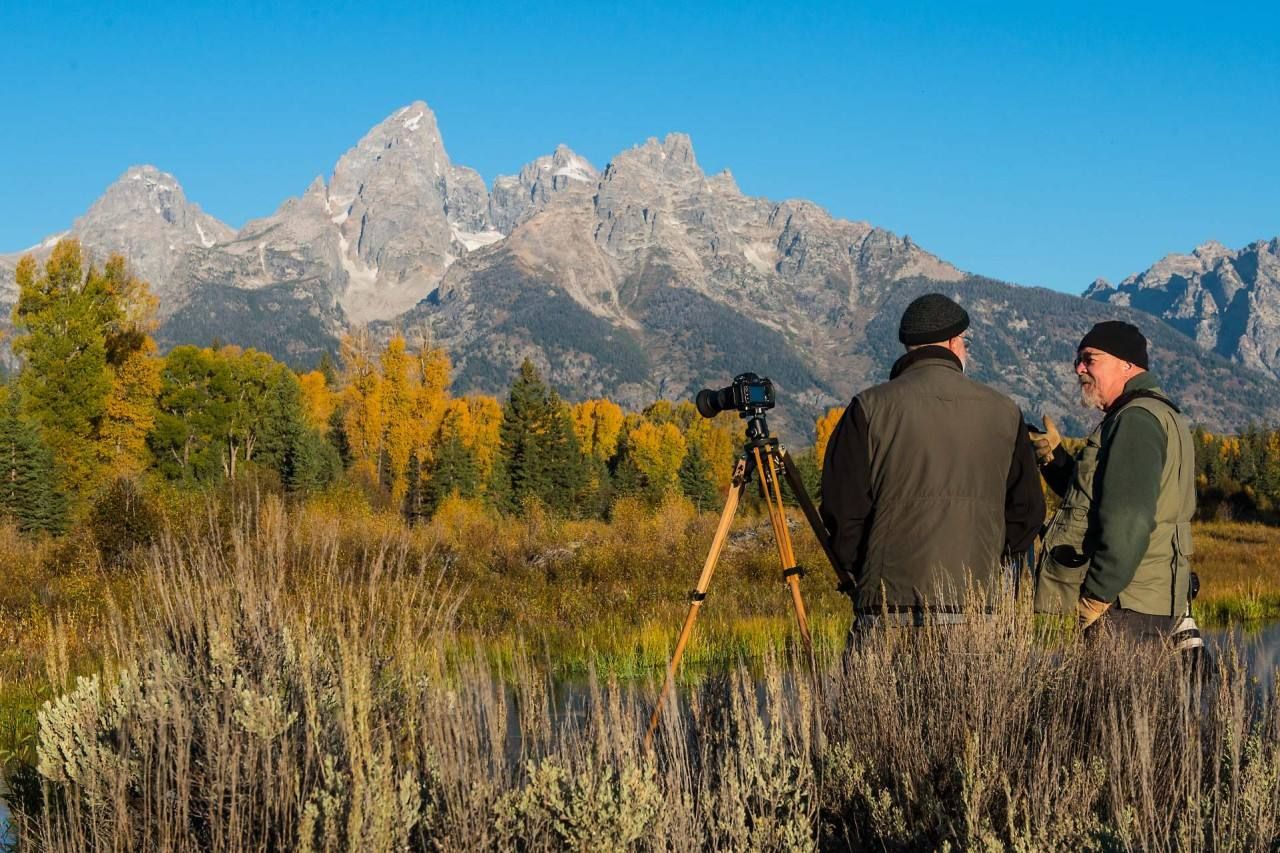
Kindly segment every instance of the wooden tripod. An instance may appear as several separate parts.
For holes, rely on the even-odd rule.
[[[755,413],[746,426],[748,439],[736,461],[727,498],[717,529],[695,589],[690,596],[690,607],[666,671],[664,683],[651,718],[645,740],[646,749],[650,746],[657,727],[665,698],[672,691],[679,664],[708,589],[744,489],[753,474],[757,476],[776,539],[784,579],[788,586],[801,635],[807,652],[812,661],[812,640],[798,579],[805,573],[796,563],[783,506],[779,475],[785,476],[839,578],[841,591],[852,591],[853,579],[841,569],[831,550],[828,535],[788,453],[780,447],[777,439],[770,436],[762,413]]]

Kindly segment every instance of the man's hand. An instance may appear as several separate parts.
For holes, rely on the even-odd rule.
[[[1091,626],[1112,606],[1108,603],[1087,598],[1082,596],[1077,603],[1076,611],[1079,629],[1083,631]]]
[[[1044,465],[1050,462],[1053,458],[1055,450],[1061,443],[1061,438],[1055,423],[1048,415],[1043,415],[1044,432],[1034,432],[1030,433],[1030,439],[1037,457],[1039,464]]]

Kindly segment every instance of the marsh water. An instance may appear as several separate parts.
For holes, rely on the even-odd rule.
[[[1256,626],[1235,625],[1206,629],[1203,633],[1211,654],[1220,657],[1233,646],[1238,649],[1248,671],[1257,678],[1262,686],[1268,691],[1276,689],[1276,675],[1280,665],[1280,621],[1272,621]]]
[[[0,779],[0,851],[9,850],[14,840],[9,831],[9,813],[4,798],[6,791],[3,779]]]

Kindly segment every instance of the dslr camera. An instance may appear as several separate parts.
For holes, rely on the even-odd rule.
[[[761,415],[776,404],[773,384],[769,378],[761,377],[754,373],[742,373],[734,378],[732,384],[719,390],[705,389],[698,391],[695,400],[696,408],[703,417],[711,418],[723,411],[737,410],[742,418]]]

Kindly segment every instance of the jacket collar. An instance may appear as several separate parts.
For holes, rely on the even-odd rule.
[[[929,345],[907,352],[894,363],[890,375],[890,380],[895,379],[907,371],[927,363],[938,364],[958,372],[963,372],[963,367],[959,358],[946,347],[935,345]]]
[[[1108,417],[1122,408],[1135,398],[1142,397],[1156,398],[1166,403],[1176,411],[1180,412],[1179,408],[1167,397],[1161,388],[1157,379],[1150,371],[1143,371],[1127,381],[1119,397],[1105,410]]]

